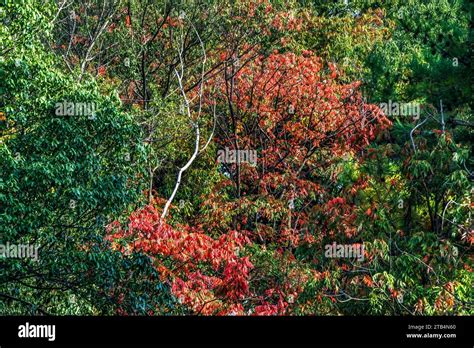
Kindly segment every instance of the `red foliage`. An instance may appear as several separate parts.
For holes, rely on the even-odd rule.
[[[224,123],[225,134],[218,135],[217,142],[223,147],[254,150],[258,153],[257,166],[251,166],[246,163],[225,165],[232,180],[226,180],[224,186],[233,185],[238,190],[234,202],[223,201],[220,193],[211,194],[204,205],[211,210],[203,222],[210,228],[222,227],[222,216],[241,207],[250,206],[256,198],[266,200],[268,204],[259,211],[261,218],[268,221],[277,213],[286,212],[293,223],[288,226],[288,219],[282,220],[279,227],[280,242],[289,242],[295,246],[299,244],[301,227],[308,222],[308,212],[304,209],[289,211],[288,202],[298,200],[304,204],[314,205],[314,199],[310,196],[315,194],[328,201],[318,205],[318,210],[327,217],[327,224],[337,225],[339,229],[335,232],[351,236],[355,234],[355,207],[349,199],[367,184],[362,180],[350,187],[345,197],[334,197],[326,188],[330,182],[337,182],[337,171],[329,179],[322,176],[324,169],[334,164],[343,156],[350,156],[357,160],[357,155],[381,132],[391,124],[378,106],[365,103],[358,89],[359,82],[345,84],[338,82],[338,68],[332,63],[326,69],[321,59],[306,50],[302,55],[273,53],[268,57],[260,56],[237,72],[231,89],[229,80],[217,78],[209,82],[218,90],[218,96],[210,96],[209,100],[228,100],[230,119]],[[249,216],[242,214],[237,221],[252,221]]]
[[[113,247],[125,253],[142,252],[154,259],[156,267],[161,276],[162,280],[170,283],[174,294],[180,302],[188,306],[197,313],[210,314],[219,312],[223,314],[240,308],[236,302],[249,294],[249,287],[248,283],[249,273],[253,266],[248,257],[240,256],[239,252],[250,241],[244,234],[233,231],[214,239],[201,231],[187,227],[173,228],[160,218],[160,214],[153,206],[149,205],[131,215],[126,229],[122,228],[117,221],[108,226],[108,240],[112,242]],[[204,274],[204,268],[208,273]]]
[[[98,75],[101,76],[105,76],[106,72],[106,67],[102,65],[98,67]]]
[[[221,147],[255,150],[258,154],[257,164],[253,166],[248,163],[226,164],[229,180],[224,178],[204,200],[200,223],[196,227],[168,225],[152,205],[132,214],[126,230],[115,223],[110,226],[110,239],[115,247],[126,253],[133,251],[142,252],[152,257],[163,281],[169,282],[174,295],[195,314],[245,314],[268,315],[289,313],[310,275],[299,267],[291,250],[302,243],[315,244],[321,241],[323,236],[336,234],[352,237],[358,232],[355,224],[358,210],[351,197],[367,184],[362,177],[334,196],[331,185],[337,183],[338,171],[326,175],[326,168],[336,165],[341,156],[351,156],[355,161],[372,139],[390,124],[378,107],[365,103],[358,89],[359,82],[344,84],[339,82],[337,68],[334,64],[326,68],[321,60],[308,51],[299,56],[292,53],[280,54],[276,52],[268,57],[259,56],[235,73],[231,89],[227,70],[223,77],[214,77],[209,81],[210,89],[206,94],[208,104],[224,99],[226,104],[217,107],[229,107],[228,117],[221,126],[225,131],[215,137]],[[258,274],[245,250],[250,242],[272,247],[274,260],[286,269],[284,278],[273,281],[268,279],[260,283]],[[222,53],[220,59],[231,59],[228,54]],[[318,230],[309,230],[311,225],[318,225]],[[230,190],[231,194],[222,195],[222,190]],[[259,201],[257,213],[251,211]],[[204,230],[218,237],[212,239]],[[371,285],[371,279],[364,279],[367,285]],[[373,214],[370,208],[366,215]]]

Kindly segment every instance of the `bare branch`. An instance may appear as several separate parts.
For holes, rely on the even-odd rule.
[[[180,186],[183,173],[188,169],[197,157],[199,153],[200,135],[200,130],[198,122],[193,120],[190,103],[185,90],[183,82],[184,68],[183,52],[184,50],[184,39],[182,36],[181,45],[178,49],[179,53],[180,66],[181,73],[175,68],[175,72],[184,102],[187,113],[190,123],[195,130],[195,144],[193,154],[184,166],[180,168],[174,190],[166,203],[162,213],[161,218],[165,218],[169,210],[169,208]],[[199,117],[202,109],[203,87],[204,82],[205,66],[207,58],[205,48],[200,36],[193,24],[191,23],[200,43],[203,53],[203,57],[201,77],[201,83],[199,93],[199,102],[198,117]]]
[[[410,132],[410,136],[411,142],[415,153],[417,151],[415,143],[414,144],[413,134],[416,129],[421,126],[428,121],[428,118],[425,119],[425,120],[415,126]]]

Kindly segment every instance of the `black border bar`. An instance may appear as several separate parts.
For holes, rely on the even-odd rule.
[[[420,346],[460,346],[473,347],[474,339],[474,322],[473,317],[464,316],[460,317],[425,316],[413,317],[348,316],[288,317],[144,317],[88,317],[70,316],[58,317],[44,316],[28,317],[27,316],[0,317],[0,347],[5,348],[18,345],[55,346],[63,344],[84,344],[113,345],[128,344],[133,346],[148,344],[170,345],[189,344],[195,346],[201,344],[206,345],[217,344],[221,345],[236,344],[243,345],[282,344],[292,346],[296,344],[314,344],[334,346],[341,345],[349,346],[366,345],[386,346],[404,344]],[[37,325],[55,325],[55,339],[52,343],[46,338],[18,338],[19,326],[27,323]],[[406,334],[418,334],[427,335],[421,338],[408,338]],[[435,338],[439,334],[449,334],[449,338]],[[452,337],[453,332],[457,337]]]

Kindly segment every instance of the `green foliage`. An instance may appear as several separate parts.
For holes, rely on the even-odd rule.
[[[117,299],[123,289],[127,289],[126,306],[130,312],[145,314],[158,303],[164,307],[172,298],[166,299],[166,286],[157,281],[156,272],[147,258],[140,255],[124,256],[120,253],[111,251],[104,239],[106,224],[138,204],[142,193],[143,164],[146,154],[139,128],[128,114],[121,112],[118,98],[99,94],[97,83],[92,80],[84,80],[80,83],[52,67],[54,58],[38,49],[28,51],[21,42],[15,39],[15,46],[0,63],[1,92],[0,105],[3,118],[0,128],[0,243],[38,247],[37,261],[27,258],[1,258],[0,263],[0,312],[7,314],[42,313],[59,314],[114,314],[119,307]],[[64,102],[91,104],[94,111],[88,114],[67,116],[57,114],[58,108],[56,104]],[[31,21],[29,12],[19,12],[25,21]],[[10,30],[20,30],[14,26]]]

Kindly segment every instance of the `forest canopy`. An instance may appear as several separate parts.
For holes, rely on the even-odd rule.
[[[472,4],[466,0],[321,1],[285,0],[185,1],[171,0],[0,0],[0,309],[4,315],[474,315],[473,272],[473,117]]]

